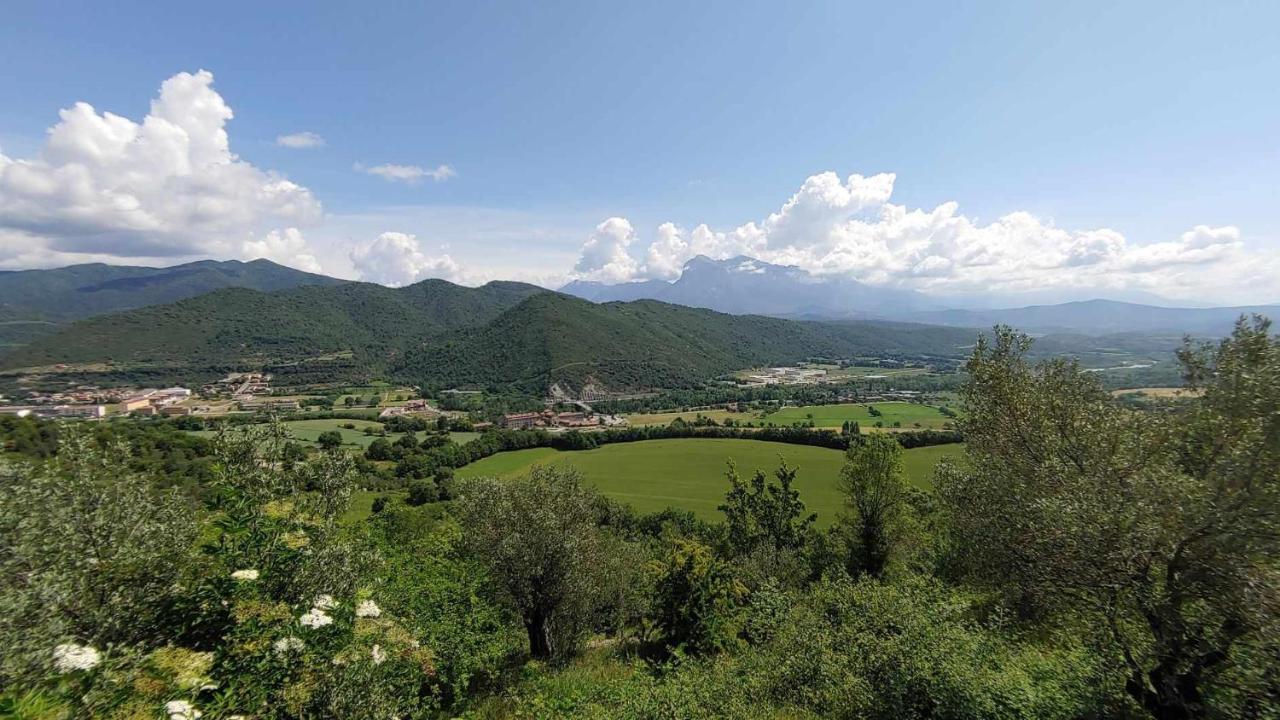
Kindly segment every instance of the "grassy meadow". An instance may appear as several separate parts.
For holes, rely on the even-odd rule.
[[[903,428],[912,429],[917,426],[927,429],[941,429],[952,419],[945,416],[934,406],[903,402],[877,402],[868,404],[844,404],[786,407],[766,416],[764,421],[783,426],[812,419],[816,427],[839,428],[846,421],[856,421],[865,429],[872,429],[876,422],[882,422],[885,427],[892,427],[894,422],[899,422]],[[868,409],[871,405],[883,414],[878,417],[872,415]]]
[[[771,473],[781,457],[798,470],[796,486],[809,510],[818,513],[820,525],[831,524],[840,508],[841,498],[836,482],[845,457],[839,450],[750,440],[696,438],[656,440],[613,444],[591,450],[567,452],[544,447],[496,454],[457,470],[457,477],[517,477],[535,465],[565,463],[578,469],[588,481],[609,497],[629,504],[639,511],[652,512],[671,507],[685,508],[708,520],[717,519],[727,486],[725,479],[726,460],[732,457],[744,477],[759,468]],[[910,483],[925,489],[931,486],[933,468],[942,457],[961,455],[963,446],[956,444],[905,450],[905,470]]]
[[[283,421],[283,424],[297,440],[307,443],[315,443],[322,432],[333,430],[339,432],[342,437],[343,444],[353,450],[363,451],[380,435],[364,435],[364,428],[372,428],[375,432],[382,430],[383,424],[372,420],[346,419],[305,419]],[[470,432],[453,432],[449,434],[453,441],[462,444],[479,437],[480,433]],[[195,435],[209,437],[216,435],[216,430],[189,431]],[[387,433],[386,440],[393,442],[402,436],[402,433]],[[343,427],[351,424],[355,429]]]

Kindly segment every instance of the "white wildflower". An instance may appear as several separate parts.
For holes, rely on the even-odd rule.
[[[381,614],[381,608],[372,600],[365,600],[358,605],[355,614],[357,617],[368,618],[378,618]]]
[[[299,621],[304,627],[315,628],[323,627],[332,623],[333,619],[318,607],[314,607],[300,617]]]
[[[54,648],[53,655],[55,667],[61,674],[79,670],[89,670],[98,665],[101,659],[99,652],[91,646],[84,646],[73,643],[59,644]]]
[[[371,653],[372,662],[376,665],[382,664],[386,659],[386,653],[379,645],[375,644],[372,648]]]
[[[237,570],[231,573],[231,577],[236,580],[241,582],[250,581],[256,581],[259,577],[259,570],[250,568]]]
[[[202,712],[197,709],[190,703],[184,700],[175,700],[167,702],[164,709],[170,720],[195,720],[202,716]]]
[[[273,643],[273,648],[277,654],[283,655],[289,653],[302,651],[305,646],[303,640],[297,637],[290,636],[278,639]]]
[[[312,604],[314,609],[327,610],[334,608],[337,603],[331,595],[327,594],[323,594],[316,597]]]

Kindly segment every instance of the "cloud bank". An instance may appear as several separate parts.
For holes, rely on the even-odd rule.
[[[436,257],[423,253],[415,236],[400,232],[384,232],[373,240],[356,246],[350,253],[350,259],[361,279],[394,287],[399,287],[430,278],[441,278],[453,281],[460,280],[461,269],[448,254]]]
[[[35,158],[15,159],[0,155],[0,265],[21,267],[69,263],[104,257],[160,259],[205,256],[235,257],[280,240],[285,227],[296,227],[321,217],[321,205],[306,188],[242,160],[231,151],[226,126],[234,113],[212,86],[211,72],[177,73],[163,83],[145,118],[136,122],[81,102],[63,111]]]
[[[1280,253],[1247,248],[1237,227],[1197,225],[1176,239],[1144,245],[1130,244],[1121,233],[1111,229],[1066,230],[1024,211],[1011,212],[985,225],[961,213],[957,202],[946,202],[932,209],[913,209],[890,202],[897,176],[890,174],[840,176],[826,172],[810,176],[780,209],[757,222],[749,222],[729,230],[715,230],[703,223],[688,231],[672,223],[662,223],[646,246],[639,243],[630,222],[620,216],[607,219],[585,242],[574,271],[578,278],[612,282],[678,276],[684,263],[699,254],[721,259],[743,254],[778,264],[798,266],[817,275],[846,275],[870,284],[909,288],[936,293],[1015,293],[1053,288],[1083,291],[1139,290],[1188,299],[1238,297],[1241,289],[1280,288]]]

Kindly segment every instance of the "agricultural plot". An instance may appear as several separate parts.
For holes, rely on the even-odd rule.
[[[856,421],[865,429],[873,429],[876,422],[881,422],[885,428],[891,428],[896,421],[905,429],[917,428],[940,429],[952,420],[933,406],[902,402],[878,402],[869,404],[848,404],[786,407],[766,416],[765,422],[781,426],[812,420],[815,426],[821,428],[840,428],[845,421]],[[876,408],[882,415],[876,416],[872,414],[870,407]]]
[[[740,423],[753,422],[759,420],[754,412],[733,412],[725,410],[703,410],[699,411],[679,411],[655,413],[637,413],[624,416],[632,426],[663,426],[668,425],[677,418],[681,418],[687,422],[692,422],[699,416],[707,417],[722,425],[728,418]]]
[[[606,495],[646,513],[673,507],[688,509],[704,519],[715,520],[721,517],[718,509],[728,488],[725,478],[726,461],[732,457],[742,475],[749,476],[756,468],[771,472],[778,466],[780,456],[798,470],[796,486],[810,511],[818,513],[820,525],[833,523],[842,505],[837,480],[844,461],[843,453],[832,449],[749,440],[699,438],[656,440],[606,445],[592,450],[567,452],[541,448],[501,453],[456,470],[457,477],[485,477],[513,478],[528,472],[534,465],[563,463],[573,466]],[[956,444],[906,450],[904,464],[907,477],[914,486],[925,488],[931,487],[933,467],[944,457],[960,457],[963,446]]]
[[[380,436],[376,434],[366,435],[364,429],[369,428],[376,432],[382,429],[382,423],[370,420],[348,419],[307,419],[283,421],[283,424],[297,440],[307,443],[315,443],[323,431],[337,431],[342,436],[343,444],[354,451],[362,451]],[[454,442],[462,444],[479,437],[480,433],[470,432],[454,432],[449,435]],[[401,437],[403,433],[388,433],[385,438],[392,443]],[[215,435],[217,431],[190,431],[196,435],[208,437]],[[343,427],[351,424],[355,429]]]

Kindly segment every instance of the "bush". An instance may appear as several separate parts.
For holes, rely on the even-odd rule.
[[[439,493],[435,482],[430,479],[417,479],[412,481],[408,485],[408,493],[406,499],[406,503],[411,506],[418,506],[429,503],[436,502],[439,498]]]

